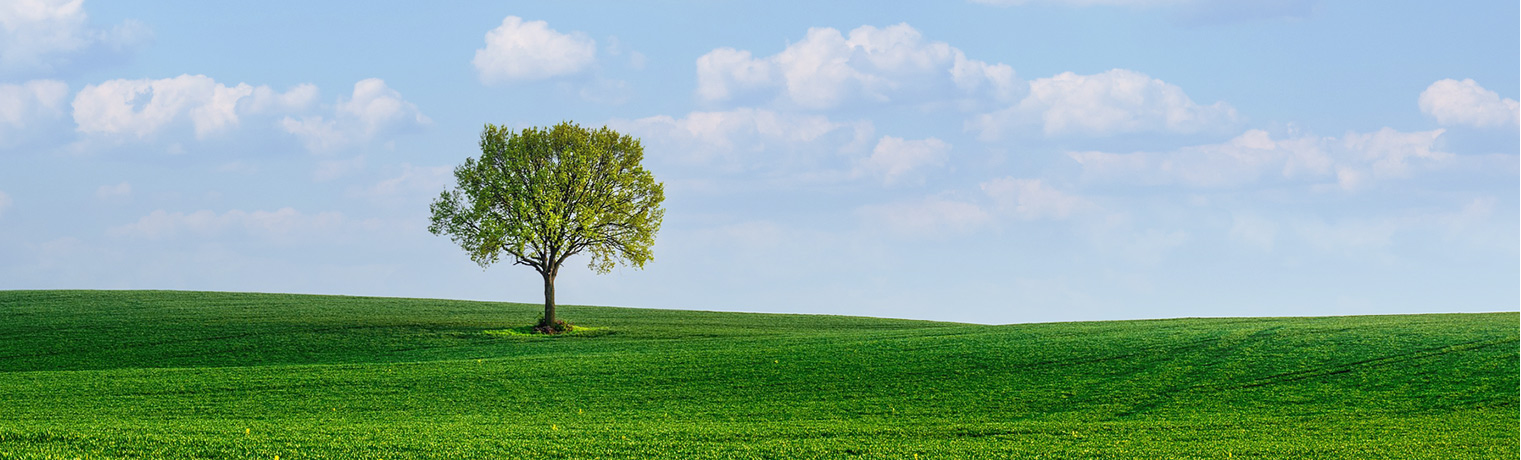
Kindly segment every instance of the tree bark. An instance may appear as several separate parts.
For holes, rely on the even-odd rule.
[[[544,305],[544,315],[540,326],[553,328],[556,321],[556,312],[554,280],[556,275],[553,272],[547,271],[543,274],[544,284],[544,294],[545,298]]]

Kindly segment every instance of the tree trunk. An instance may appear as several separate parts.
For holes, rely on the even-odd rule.
[[[555,273],[547,271],[543,274],[544,284],[544,294],[545,298],[543,319],[540,325],[553,328],[556,322],[554,281]]]

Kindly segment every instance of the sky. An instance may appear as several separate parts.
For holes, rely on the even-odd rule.
[[[480,268],[450,239],[428,233],[428,203],[454,184],[452,168],[478,153],[480,129],[487,123],[518,129],[568,121],[639,137],[647,166],[666,187],[665,217],[650,264],[597,276],[582,255],[568,261],[557,282],[558,303],[680,309],[858,315],[992,324],[1178,317],[1344,315],[1517,310],[1521,292],[1518,111],[1521,7],[1515,1],[1149,0],[982,0],[966,2],[409,2],[0,0],[0,289],[159,289],[274,292],[542,302],[542,281],[532,269],[504,264]]]

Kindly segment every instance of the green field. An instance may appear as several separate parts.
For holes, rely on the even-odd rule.
[[[0,459],[91,458],[777,458],[1043,458],[1140,459],[1177,458],[1516,459],[1518,451],[1518,313],[1291,318],[1186,319],[989,326],[851,317],[728,313],[562,306],[561,317],[601,329],[594,334],[548,338],[486,333],[530,324],[540,305],[417,299],[155,291],[0,291]]]

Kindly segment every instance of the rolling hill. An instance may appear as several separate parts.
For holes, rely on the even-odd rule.
[[[0,459],[125,458],[788,458],[1135,458],[1441,458],[1516,458],[1518,454],[1518,313],[1289,318],[1236,318],[1057,323],[992,326],[869,318],[561,306],[562,318],[601,330],[584,336],[526,337],[489,333],[530,323],[539,305],[422,299],[162,291],[0,291]]]

